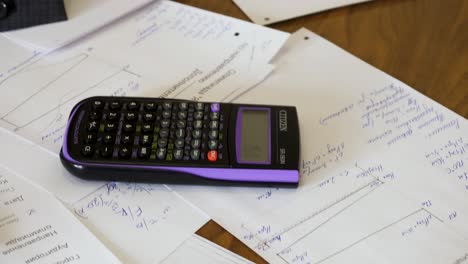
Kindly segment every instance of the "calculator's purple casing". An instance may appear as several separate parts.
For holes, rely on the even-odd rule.
[[[63,164],[71,173],[81,178],[95,180],[107,180],[141,182],[152,182],[180,184],[247,185],[272,185],[297,186],[299,179],[299,129],[296,109],[292,107],[280,106],[221,104],[221,108],[226,113],[228,127],[227,131],[228,163],[216,164],[191,162],[169,163],[155,161],[152,165],[150,161],[140,162],[134,162],[130,160],[97,161],[84,159],[76,152],[70,151],[74,144],[82,144],[77,138],[82,124],[86,119],[86,106],[92,100],[98,99],[108,101],[116,97],[92,97],[84,100],[76,105],[71,114],[65,132],[64,142],[60,155]],[[239,156],[241,125],[242,116],[245,109],[253,110],[258,109],[267,110],[270,119],[268,132],[269,144],[269,162],[242,162]],[[168,101],[167,99],[145,98],[117,98],[121,100],[137,99],[136,100]],[[173,100],[177,102],[181,100]]]

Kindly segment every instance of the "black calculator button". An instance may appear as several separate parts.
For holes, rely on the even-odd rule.
[[[201,138],[202,134],[202,131],[198,129],[196,129],[192,131],[192,136],[194,139],[198,139]]]
[[[163,109],[166,110],[171,110],[172,108],[172,103],[168,102],[164,102],[163,105]]]
[[[112,132],[116,130],[117,128],[117,124],[115,123],[106,123],[105,126],[105,131],[110,132]]]
[[[165,159],[166,155],[166,150],[167,152],[166,148],[158,148],[156,151],[156,157],[161,160]]]
[[[89,157],[93,155],[94,151],[94,147],[91,145],[85,145],[82,150],[82,154],[87,157]]]
[[[159,136],[162,138],[167,138],[169,135],[169,129],[165,128],[161,129],[159,132]]]
[[[180,103],[179,104],[179,110],[183,111],[188,109],[188,103],[186,102],[182,102]]]
[[[210,121],[209,126],[210,129],[213,130],[217,130],[219,127],[219,122],[217,121]]]
[[[119,119],[120,114],[117,112],[109,112],[107,116],[107,120],[112,121]]]
[[[144,107],[145,107],[146,110],[151,111],[156,110],[157,108],[157,107],[156,103],[152,102],[148,103],[146,103]]]
[[[123,135],[121,139],[121,143],[124,144],[129,144],[133,143],[133,137],[130,135]]]
[[[194,118],[196,120],[201,120],[203,117],[203,112],[199,111],[197,111],[196,113],[195,111]]]
[[[127,109],[130,110],[137,110],[139,106],[139,104],[137,102],[133,101],[129,102],[127,105]]]
[[[144,121],[154,121],[156,117],[155,114],[151,113],[147,113],[143,114],[143,117]]]
[[[178,117],[180,120],[184,120],[187,119],[187,112],[185,111],[182,111],[178,112]]]
[[[183,138],[185,135],[185,130],[183,129],[177,129],[175,132],[176,139],[177,138]]]
[[[190,151],[190,158],[193,160],[199,160],[200,156],[200,150],[198,149],[194,149]]]
[[[109,108],[112,110],[120,110],[121,108],[121,103],[116,101],[115,102],[111,102],[109,105]]]
[[[201,145],[201,140],[199,139],[195,139],[191,141],[191,147],[194,149],[199,149]]]
[[[204,109],[204,104],[199,102],[195,104],[195,109],[199,111],[203,111]]]
[[[113,144],[115,141],[115,137],[113,135],[109,134],[105,134],[103,137],[103,142],[106,144]]]
[[[137,114],[133,112],[127,112],[125,116],[126,120],[130,121],[134,121],[137,120]]]
[[[87,126],[87,130],[91,132],[96,131],[98,130],[99,124],[97,121],[92,121],[90,122],[89,122]]]
[[[162,117],[165,119],[169,119],[171,116],[171,111],[169,110],[164,110],[162,113]]]
[[[168,128],[170,125],[170,120],[166,119],[162,120],[160,124],[162,128]]]
[[[140,144],[145,145],[151,145],[153,141],[153,137],[150,135],[142,135],[140,140]]]
[[[135,130],[135,125],[131,123],[127,123],[125,124],[124,124],[123,128],[125,132],[130,133],[134,132]]]
[[[142,131],[145,133],[153,132],[154,128],[153,124],[147,123],[145,124],[143,124],[142,127]]]
[[[104,102],[100,101],[101,100],[97,100],[93,102],[93,108],[98,110],[99,109],[103,109],[104,107]]]
[[[213,120],[219,120],[219,112],[211,112],[210,115],[210,119]]]
[[[163,148],[165,148],[167,145],[168,144],[168,140],[165,138],[159,138],[157,144],[158,142],[158,147]]]
[[[182,129],[186,127],[186,121],[182,120],[178,120],[180,121],[177,121],[177,128]]]
[[[218,148],[218,144],[217,140],[209,140],[208,143],[208,147],[210,150],[214,150]]]
[[[113,147],[111,146],[103,146],[100,150],[99,152],[102,157],[107,158],[112,156],[113,151]]]
[[[152,148],[148,147],[142,146],[144,147],[140,147],[138,151],[138,157],[141,158],[149,158],[151,153],[151,149]]]
[[[85,137],[85,143],[90,144],[95,144],[96,142],[97,137],[96,134],[87,134]]]
[[[122,158],[127,159],[125,158],[130,158],[131,154],[131,147],[124,146],[120,148],[119,153],[119,157]]]
[[[196,129],[201,129],[203,126],[203,122],[200,120],[196,120],[195,122],[194,120],[193,127]]]
[[[176,149],[180,149],[184,147],[184,140],[180,138],[178,139],[176,139],[175,142],[175,147]]]
[[[173,153],[174,159],[177,160],[181,160],[183,158],[183,154],[184,154],[182,149],[176,149]]]
[[[210,130],[208,135],[210,139],[217,139],[218,137],[218,131],[216,130]]]
[[[91,113],[90,111],[89,118],[92,120],[99,120],[101,119],[101,115],[96,111],[92,111]]]

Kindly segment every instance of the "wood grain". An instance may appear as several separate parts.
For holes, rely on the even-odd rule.
[[[363,60],[400,80],[429,97],[466,118],[468,117],[468,0],[376,0],[369,2],[310,15],[271,25],[270,27],[291,33],[303,27],[315,32]],[[257,263],[267,263],[212,220],[197,232],[199,234]],[[179,0],[179,2],[244,20],[249,20],[235,4],[228,0]]]

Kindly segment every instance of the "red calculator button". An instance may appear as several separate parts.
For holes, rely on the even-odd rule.
[[[209,151],[207,156],[209,161],[214,162],[217,160],[217,152],[216,150],[213,150]]]

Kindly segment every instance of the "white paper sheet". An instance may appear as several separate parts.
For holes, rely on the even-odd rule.
[[[189,262],[192,263],[215,264],[252,264],[254,263],[217,245],[212,242],[195,234],[188,239],[174,252],[163,261],[160,263],[167,264],[185,263]]]
[[[322,11],[343,6],[350,5],[362,2],[368,1],[370,0],[292,0],[288,1],[276,0],[233,0],[252,21],[261,25],[266,25],[289,19]]]
[[[97,239],[53,196],[45,190],[30,183],[20,176],[0,165],[0,259],[2,263],[91,263],[97,260],[101,263],[120,263],[118,259]]]
[[[49,24],[3,33],[4,36],[27,48],[43,51],[50,51],[61,47],[79,39],[90,33],[95,31],[140,8],[141,8],[154,0],[135,0],[131,1],[125,0],[108,0],[104,1],[78,0],[66,0],[65,4],[68,20],[61,22]]]
[[[249,103],[295,105],[298,109],[301,138],[301,180],[298,189],[266,188],[235,188],[171,187],[201,208],[227,229],[271,263],[342,263],[346,262],[367,263],[462,263],[468,257],[468,207],[466,203],[468,196],[468,124],[467,120],[417,92],[401,82],[357,59],[329,42],[306,30],[301,30],[293,35],[274,61],[276,67],[274,73],[266,80],[240,98],[236,102]]]
[[[162,260],[210,219],[178,195],[163,185],[136,184],[105,182],[84,181],[69,174],[63,167],[58,156],[0,127],[0,164],[23,175],[29,180],[43,187],[57,196],[92,233],[97,237],[124,263],[151,263]]]
[[[80,100],[93,95],[136,96],[156,96],[191,99],[205,101],[221,101],[230,100],[262,80],[269,74],[273,67],[268,63],[285,41],[288,34],[169,1],[159,1],[151,6],[76,44],[56,52],[45,54],[38,51],[25,51],[15,54],[15,59],[4,50],[0,50],[0,57],[9,57],[7,66],[0,68],[0,87],[2,94],[0,109],[0,126],[13,130],[19,134],[58,153],[67,119],[71,109]]]

